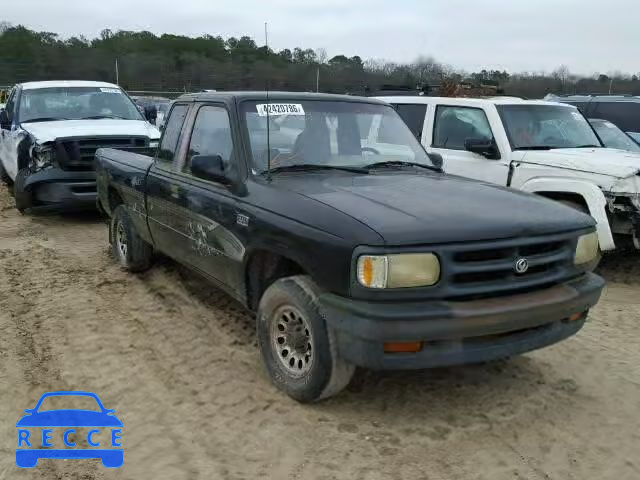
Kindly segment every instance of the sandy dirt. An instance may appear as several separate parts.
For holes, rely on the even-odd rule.
[[[20,216],[5,188],[0,194],[0,480],[27,478],[76,479],[353,479],[640,479],[640,257],[627,254],[606,258],[600,272],[610,281],[605,296],[577,337],[547,349],[506,361],[483,365],[430,371],[385,373],[359,372],[346,393],[317,405],[300,406],[271,387],[259,359],[252,319],[232,300],[166,259],[140,277],[122,272],[109,257],[106,225],[95,215]],[[35,469],[18,469],[13,461],[18,438],[15,423],[27,408],[32,408],[42,393],[54,390],[95,391],[123,422],[124,467],[107,470],[96,460],[41,460]]]

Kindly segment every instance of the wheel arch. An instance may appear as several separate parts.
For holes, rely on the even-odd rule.
[[[310,268],[303,261],[288,253],[264,246],[260,246],[249,251],[246,255],[244,265],[244,274],[246,301],[247,307],[254,312],[257,308],[261,297],[264,292],[272,283],[281,278],[296,275],[310,275]]]
[[[117,188],[112,185],[108,185],[106,192],[106,196],[99,195],[98,197],[100,206],[106,212],[108,216],[112,216],[114,211],[118,205],[125,203],[121,194]]]
[[[590,182],[567,178],[556,178],[552,179],[542,178],[534,178],[522,185],[521,190],[539,195],[554,200],[560,200],[571,201],[582,205],[586,207],[590,215],[594,218],[597,223],[597,230],[600,247],[603,251],[615,249],[615,245],[607,214],[607,202],[603,192],[598,186]]]

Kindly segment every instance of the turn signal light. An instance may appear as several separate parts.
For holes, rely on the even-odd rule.
[[[568,317],[568,321],[571,322],[578,321],[582,319],[586,316],[586,312],[581,312],[579,313],[573,314]]]
[[[384,345],[384,353],[412,353],[419,352],[422,348],[422,342],[385,342]]]

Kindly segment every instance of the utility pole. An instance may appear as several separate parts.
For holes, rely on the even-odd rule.
[[[119,85],[119,73],[118,60],[116,57],[115,62],[115,68],[116,80],[116,84]]]
[[[320,68],[318,65],[317,69],[316,82],[316,92],[319,92],[319,82],[320,72]]]
[[[613,78],[611,78],[609,88],[609,95],[613,94],[612,93]]]

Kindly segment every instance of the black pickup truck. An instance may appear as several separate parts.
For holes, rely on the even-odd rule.
[[[546,199],[444,174],[423,149],[390,105],[371,99],[321,94],[244,92],[187,94],[174,102],[155,158],[111,149],[97,151],[98,206],[110,216],[110,239],[114,255],[125,269],[139,271],[150,267],[153,251],[161,252],[200,273],[256,313],[258,342],[269,374],[276,385],[298,401],[313,401],[335,394],[347,385],[356,366],[378,369],[410,369],[479,362],[515,355],[558,342],[580,331],[605,282],[590,271],[598,253],[592,218]]]

